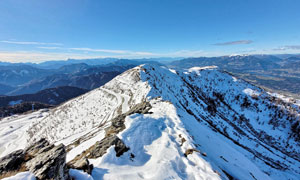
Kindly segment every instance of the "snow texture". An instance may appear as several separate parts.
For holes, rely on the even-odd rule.
[[[29,172],[22,172],[20,173],[19,173],[13,176],[2,179],[3,180],[36,180],[35,176],[31,173]]]
[[[6,118],[0,122],[0,157],[12,151],[24,147],[28,144],[42,137],[46,138],[51,142],[69,145],[80,139],[85,139],[82,143],[72,148],[67,155],[67,161],[72,160],[76,155],[80,154],[105,136],[104,129],[111,124],[110,120],[119,115],[126,112],[135,105],[144,101],[149,101],[152,107],[149,114],[134,114],[126,117],[125,122],[126,128],[117,136],[131,149],[118,158],[113,147],[110,147],[105,155],[96,159],[89,159],[94,167],[91,177],[79,170],[70,170],[70,175],[76,179],[228,179],[232,178],[245,180],[262,179],[300,179],[300,172],[299,168],[300,146],[292,127],[299,119],[299,105],[295,102],[286,101],[244,81],[234,77],[213,67],[192,68],[186,71],[177,71],[155,65],[142,65],[125,72],[103,86],[88,93],[67,102],[47,112],[40,111],[30,114]],[[196,150],[191,154],[184,156],[185,152],[191,149]]]

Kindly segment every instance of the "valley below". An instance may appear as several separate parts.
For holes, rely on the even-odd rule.
[[[155,64],[147,64],[135,67],[120,74],[104,85],[63,103],[56,107],[48,110],[42,109],[31,113],[6,117],[0,121],[0,177],[16,177],[23,176],[41,179],[160,179],[256,179],[300,179],[300,150],[299,122],[300,112],[299,100],[268,92],[243,80],[213,66],[201,67],[192,67],[185,70],[172,69]],[[40,165],[35,164],[38,158],[42,161]],[[52,152],[58,152],[61,156],[54,156]],[[19,157],[18,161],[10,157]],[[8,165],[14,162],[14,166]],[[20,153],[15,151],[21,149]]]

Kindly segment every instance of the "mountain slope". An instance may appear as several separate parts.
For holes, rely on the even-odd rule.
[[[234,56],[208,57],[190,58],[172,62],[168,66],[172,68],[183,68],[187,69],[196,66],[217,66],[221,69],[232,73],[236,76],[251,82],[257,85],[281,92],[285,92],[285,94],[291,94],[296,96],[300,93],[300,89],[298,88],[300,85],[299,58],[293,56],[288,58],[282,59],[275,56],[269,55],[238,55]]]
[[[0,84],[0,95],[3,95],[13,90],[14,88],[14,87],[3,84]]]
[[[121,66],[112,65],[106,66],[88,66],[84,64],[75,64],[73,65],[64,66],[57,70],[59,73],[51,75],[46,77],[40,78],[35,79],[25,84],[6,94],[7,95],[17,95],[33,93],[49,88],[54,88],[60,86],[71,86],[90,90],[99,87],[109,81],[113,78],[126,70],[127,70],[135,66],[131,65]]]
[[[103,86],[65,103],[47,113],[43,112],[4,119],[1,123],[0,140],[2,156],[17,148],[24,148],[26,144],[31,143],[43,137],[56,144],[64,143],[68,148],[67,162],[82,156],[88,157],[94,166],[92,177],[96,179],[229,179],[299,179],[300,175],[299,166],[299,129],[299,106],[272,96],[263,90],[218,70],[214,67],[198,68],[192,68],[185,72],[176,71],[155,65],[143,65],[126,71]],[[102,143],[103,148],[111,136],[117,136],[128,148],[118,156],[113,145],[108,145],[107,149],[97,150],[97,144]],[[141,103],[149,102],[150,106],[147,112],[140,110],[134,110]],[[14,122],[26,122],[23,126]],[[100,155],[92,153],[101,151]]]
[[[10,106],[16,104],[23,102],[37,102],[54,105],[57,105],[70,99],[78,96],[87,92],[88,90],[75,87],[67,86],[61,86],[59,87],[42,90],[34,94],[26,94],[14,96],[0,96],[0,107]]]

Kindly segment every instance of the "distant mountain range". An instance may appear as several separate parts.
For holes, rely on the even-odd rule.
[[[257,85],[274,90],[288,92],[294,95],[300,94],[300,55],[294,55],[275,56],[271,55],[253,55],[241,56],[237,55],[235,56],[207,57],[189,58],[179,60],[179,58],[161,58],[139,59],[132,60],[126,59],[107,58],[103,59],[90,59],[59,61],[49,61],[38,64],[32,63],[12,63],[0,62],[0,96],[0,106],[4,107],[14,105],[9,102],[22,103],[32,101],[54,105],[59,104],[71,98],[75,97],[88,91],[100,87],[118,75],[129,69],[141,64],[145,64],[166,65],[170,68],[177,69],[188,69],[195,66],[217,66],[221,69],[231,73],[236,76],[251,82]],[[55,92],[60,95],[59,98],[49,94],[49,92]],[[65,90],[68,94],[64,94],[60,91]]]
[[[145,64],[128,70],[114,78],[106,84],[79,97],[70,100],[56,107],[4,118],[0,122],[0,142],[1,146],[0,157],[0,177],[8,174],[13,179],[19,179],[17,173],[25,171],[38,179],[117,179],[180,179],[189,180],[193,179],[230,180],[300,180],[299,164],[300,160],[300,101],[270,93],[230,74],[214,67],[194,67],[183,71],[171,69],[157,65]],[[26,108],[31,109],[30,103]]]
[[[110,80],[117,75],[133,67],[144,63],[159,64],[157,61],[128,60],[124,59],[123,60],[113,59],[106,59],[108,63],[104,65],[102,61],[98,63],[103,65],[90,65],[93,64],[97,64],[95,60],[79,60],[75,62],[75,60],[61,61],[51,61],[39,64],[29,64],[31,63],[24,64],[20,63],[16,64],[10,63],[5,63],[5,65],[0,65],[0,95],[18,95],[31,93],[35,93],[44,89],[57,87],[60,86],[72,86],[90,90],[99,87]],[[53,70],[48,68],[53,67]],[[76,64],[68,64],[70,63],[74,63]],[[86,62],[88,63],[81,63]]]
[[[57,105],[65,101],[78,96],[87,92],[89,90],[80,88],[68,86],[60,86],[62,87],[58,87],[46,89],[38,92],[34,94],[26,94],[14,96],[0,96],[0,107],[11,106],[25,102],[38,102],[46,104],[55,105]]]
[[[276,56],[270,55],[247,55],[243,56],[232,56],[210,57],[189,58],[173,62],[168,65],[170,68],[181,69],[187,69],[196,66],[218,66],[221,70],[225,70],[234,74],[234,75],[251,82],[257,85],[265,87],[269,89],[291,93],[296,95],[300,93],[300,56],[296,55],[292,56],[290,55],[286,57],[282,58]]]
[[[51,61],[39,64],[23,63],[19,63],[15,64],[11,63],[0,63],[0,104],[2,117],[16,113],[22,113],[31,110],[28,104],[38,104],[40,108],[56,105],[78,96],[101,86],[123,72],[140,64],[147,63],[161,65],[161,64],[148,58],[144,61],[140,60],[130,60],[124,59],[120,60],[116,59],[105,59],[106,65],[102,61],[90,59],[92,60],[81,60],[55,61]],[[54,69],[50,69],[51,66]]]

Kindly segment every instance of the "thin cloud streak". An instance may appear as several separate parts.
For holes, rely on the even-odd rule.
[[[39,42],[23,41],[13,41],[3,40],[1,41],[0,42],[3,43],[13,44],[24,45],[50,45],[61,46],[64,44],[60,43],[51,43]]]
[[[300,45],[286,45],[288,46],[284,46],[277,48],[276,48],[272,50],[278,51],[293,50],[300,50]]]
[[[153,53],[149,52],[144,52],[124,50],[116,50],[104,49],[100,49],[84,48],[67,48],[70,50],[82,51],[95,52],[109,53],[114,54],[134,55],[143,56],[149,56],[154,55]]]
[[[237,45],[246,44],[250,44],[254,42],[251,40],[239,40],[237,41],[233,41],[218,43],[212,45],[220,46],[224,46]]]
[[[94,54],[79,53],[71,52],[66,53],[62,52],[58,52],[56,53],[52,52],[30,51],[10,51],[8,52],[4,51],[0,52],[0,57],[1,61],[14,62],[40,62],[50,60],[57,60],[78,59],[103,58],[127,58],[131,59],[142,58],[147,58],[170,57],[192,57],[207,56],[211,56],[218,55],[214,53],[216,52],[205,52],[201,50],[197,50],[193,51],[189,50],[180,50],[178,51],[163,53],[139,52],[129,51],[125,51],[129,53],[125,54],[104,55],[100,53]],[[105,50],[105,52],[112,52],[111,50]],[[118,51],[118,50],[113,50],[113,52],[119,52]]]
[[[40,52],[20,51],[16,51],[12,52],[0,52],[0,57],[1,61],[12,62],[41,62],[49,60],[59,60],[76,59],[80,59],[99,58],[104,58],[104,56],[89,55],[72,53],[50,53]]]

